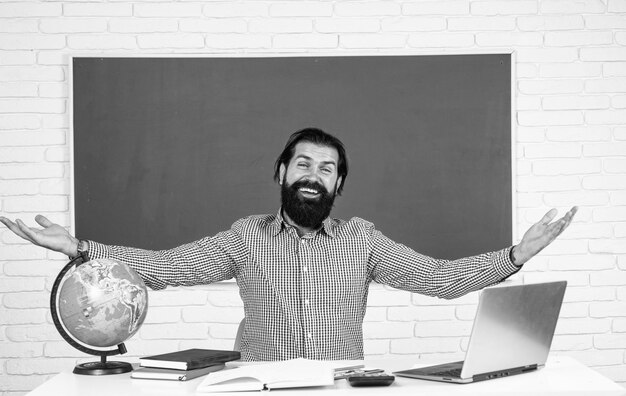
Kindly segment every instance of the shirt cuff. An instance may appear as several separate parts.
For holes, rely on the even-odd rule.
[[[513,263],[511,257],[513,246],[506,248],[501,250],[494,253],[496,255],[495,260],[495,264],[496,270],[502,277],[504,279],[519,271],[522,267],[522,265],[517,265]]]
[[[108,246],[100,243],[89,240],[89,251],[88,249],[89,258],[93,260],[93,259],[108,258],[111,254],[109,250]]]

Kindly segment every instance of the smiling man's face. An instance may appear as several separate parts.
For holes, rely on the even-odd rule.
[[[338,155],[337,150],[333,147],[317,145],[310,142],[300,142],[295,146],[294,154],[286,168],[283,163],[280,167],[280,173],[282,200],[283,209],[291,220],[302,227],[313,228],[319,227],[321,223],[330,213],[336,193],[337,188],[341,180],[337,173]]]

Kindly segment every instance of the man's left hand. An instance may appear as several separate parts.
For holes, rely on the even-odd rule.
[[[512,255],[514,264],[520,266],[538,253],[556,239],[568,226],[571,222],[578,209],[575,205],[561,218],[552,222],[557,213],[557,209],[552,209],[544,215],[542,219],[527,230],[520,243],[513,248]]]

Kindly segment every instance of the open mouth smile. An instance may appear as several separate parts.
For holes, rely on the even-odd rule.
[[[303,187],[301,188],[298,189],[298,190],[303,196],[308,197],[316,197],[320,195],[320,192],[317,190],[311,188]]]

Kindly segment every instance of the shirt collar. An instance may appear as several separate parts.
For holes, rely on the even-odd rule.
[[[289,226],[282,215],[282,206],[278,211],[278,212],[274,220],[269,224],[272,229],[272,236],[275,236],[282,230],[287,226]],[[334,227],[335,225],[329,216],[322,222],[322,228],[327,235],[333,237],[335,236]]]

